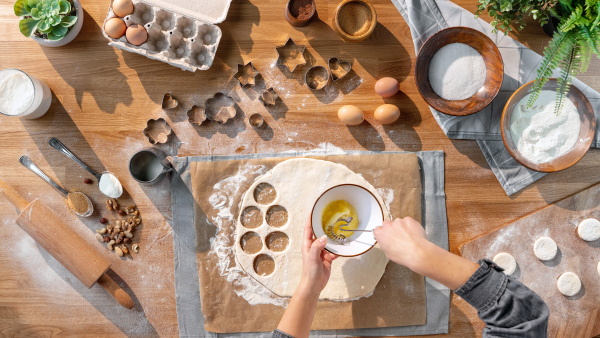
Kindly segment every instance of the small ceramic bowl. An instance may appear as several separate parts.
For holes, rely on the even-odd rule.
[[[382,206],[371,192],[361,186],[350,184],[342,184],[331,188],[325,191],[316,201],[311,212],[311,218],[312,230],[315,237],[319,238],[325,235],[322,224],[322,214],[324,209],[330,202],[338,200],[345,200],[357,209],[359,223],[358,230],[371,230],[378,226],[381,226],[384,220],[384,215]],[[345,244],[341,244],[329,238],[324,250],[340,256],[351,257],[361,255],[367,252],[377,243],[372,232],[355,232],[350,236]]]
[[[435,109],[448,115],[463,116],[473,114],[488,106],[496,96],[502,85],[504,70],[502,58],[497,47],[491,39],[484,34],[474,29],[466,27],[451,27],[439,31],[428,39],[419,51],[415,65],[415,80],[419,93],[428,104]],[[439,96],[433,89],[429,81],[429,68],[431,60],[439,49],[453,43],[460,43],[468,45],[480,53],[484,60],[486,69],[486,78],[483,86],[471,97],[461,100],[447,100]]]
[[[377,24],[377,15],[375,9],[372,4],[365,0],[344,0],[339,3],[336,9],[334,14],[333,27],[337,34],[342,38],[347,41],[357,42],[364,40],[370,36],[374,31]],[[350,6],[358,6],[356,5],[362,6],[370,12],[371,17],[370,24],[366,31],[362,32],[359,34],[351,34],[351,32],[346,32],[343,28],[343,22],[341,22],[341,17],[340,13],[344,11],[349,10]]]
[[[517,146],[513,141],[510,127],[511,116],[514,109],[521,99],[531,92],[535,81],[531,81],[520,87],[508,100],[504,108],[501,120],[501,133],[504,144],[510,154],[517,162],[526,167],[533,170],[543,172],[554,172],[563,170],[576,164],[586,153],[589,149],[594,137],[596,126],[594,111],[587,97],[575,86],[571,86],[567,99],[571,100],[578,109],[581,124],[579,137],[577,142],[570,151],[559,157],[551,161],[543,163],[534,163],[526,158],[518,151]],[[557,79],[550,79],[541,90],[556,91],[558,84]]]

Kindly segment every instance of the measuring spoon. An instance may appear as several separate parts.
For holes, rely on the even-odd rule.
[[[71,193],[67,191],[55,182],[50,178],[36,165],[26,156],[24,155],[18,160],[22,165],[29,169],[40,177],[68,198],[68,194],[80,194],[85,197],[88,205],[88,210],[84,213],[79,213],[74,210],[70,208],[69,209],[79,216],[84,217],[89,217],[93,212],[93,206],[91,202],[88,197],[84,194],[80,192],[75,192]]]
[[[107,171],[103,172],[101,175],[97,173],[88,166],[82,161],[78,158],[70,151],[56,138],[53,137],[49,139],[49,145],[60,152],[67,156],[93,175],[97,180],[98,187],[101,192],[107,196],[111,198],[116,198],[120,197],[123,191],[122,185],[115,175]],[[103,175],[108,180],[110,180],[110,175],[114,178],[113,182],[117,188],[118,192],[111,195],[107,193],[101,189],[100,185]]]

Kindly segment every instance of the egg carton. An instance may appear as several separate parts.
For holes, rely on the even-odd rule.
[[[109,41],[109,45],[126,51],[143,55],[149,58],[162,61],[187,71],[206,70],[210,68],[214,60],[215,54],[223,33],[219,27],[211,23],[172,11],[145,1],[133,0],[134,8],[133,13],[122,18],[127,27],[134,24],[143,25],[148,33],[148,39],[144,44],[137,46],[128,42],[125,36],[118,39],[111,38],[102,30],[103,34]],[[104,22],[117,16],[112,9],[112,0]]]

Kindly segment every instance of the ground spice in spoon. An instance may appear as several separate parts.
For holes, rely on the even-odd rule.
[[[74,212],[78,214],[85,214],[88,210],[89,206],[87,197],[82,193],[78,192],[72,192],[67,195],[67,203],[70,209]]]
[[[312,0],[292,0],[290,8],[290,13],[296,18],[300,20],[306,20],[310,18],[313,12]]]
[[[362,2],[349,2],[340,8],[338,15],[338,20],[340,28],[349,35],[354,36],[359,36],[365,34],[370,28],[372,24],[372,14],[370,8]]]

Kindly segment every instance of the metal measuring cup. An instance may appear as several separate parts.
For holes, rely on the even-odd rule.
[[[161,150],[154,148],[147,148],[136,153],[132,156],[129,162],[129,171],[132,177],[138,182],[147,185],[152,185],[161,181],[167,173],[173,170],[171,163],[168,161],[167,157]]]

